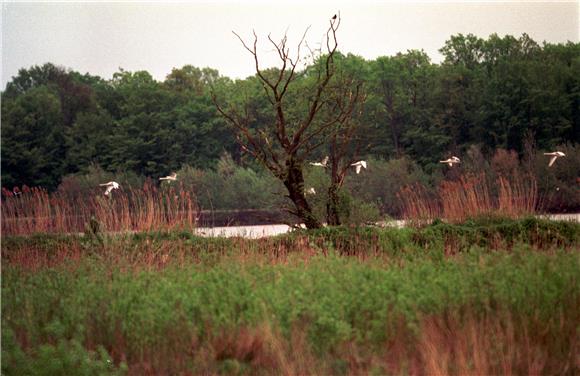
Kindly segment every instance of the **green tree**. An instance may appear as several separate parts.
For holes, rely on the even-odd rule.
[[[50,189],[55,189],[60,178],[66,172],[65,167],[66,145],[60,99],[57,93],[45,86],[29,89],[23,94],[14,99],[5,99],[2,103],[2,185],[12,186],[17,185],[44,186]]]

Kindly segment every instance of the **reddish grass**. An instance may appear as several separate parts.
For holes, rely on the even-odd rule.
[[[214,374],[218,372],[238,373],[235,368],[244,366],[252,374],[259,373],[289,375],[316,374],[371,374],[448,375],[505,375],[574,374],[580,370],[575,358],[580,348],[573,317],[563,315],[549,323],[524,317],[514,317],[508,311],[500,310],[491,314],[476,314],[469,311],[437,314],[419,319],[418,332],[402,320],[385,342],[371,345],[363,341],[349,340],[337,345],[328,353],[318,354],[309,343],[308,324],[295,323],[287,337],[271,323],[266,322],[254,327],[241,326],[237,328],[221,329],[206,326],[204,338],[198,337],[184,326],[168,332],[163,343],[136,353],[127,352],[126,341],[121,334],[113,341],[108,341],[107,349],[117,364],[123,361],[127,363],[130,375],[183,374]],[[233,365],[233,369],[223,369],[225,361]],[[564,353],[560,352],[561,348],[569,349]]]
[[[424,372],[431,375],[481,375],[500,374],[505,375],[571,374],[580,371],[576,357],[580,350],[578,336],[575,329],[578,316],[573,307],[568,307],[568,314],[546,321],[533,317],[513,318],[511,312],[501,311],[478,318],[472,314],[467,314],[465,319],[461,319],[457,313],[434,316],[424,319],[421,325],[421,333],[418,343],[421,355]],[[562,354],[561,349],[569,349]]]
[[[6,189],[2,189],[1,214],[3,235],[29,235],[35,233],[71,233],[84,231],[92,216],[99,222],[101,231],[145,231],[195,227],[197,221],[198,211],[194,193],[180,185],[160,188],[147,181],[141,189],[114,190],[109,197],[103,195],[102,190],[95,191],[91,196],[82,196],[60,192],[48,193],[45,189],[22,187],[22,194],[16,196]]]
[[[403,212],[403,218],[409,220],[417,220],[417,221],[433,219],[441,216],[441,206],[440,201],[437,196],[428,190],[422,185],[419,183],[412,184],[414,185],[404,187],[397,195],[402,204]]]
[[[470,217],[493,214],[514,218],[535,213],[538,203],[538,190],[536,181],[534,177],[515,174],[509,177],[500,176],[494,181],[487,176],[482,174],[461,176],[458,180],[441,182],[435,194],[428,191],[425,187],[418,184],[403,188],[398,196],[402,203],[404,219],[422,221],[443,218],[451,222],[460,222]]]

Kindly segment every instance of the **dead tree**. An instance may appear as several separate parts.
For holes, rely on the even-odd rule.
[[[329,140],[330,182],[328,189],[328,193],[326,207],[326,220],[328,225],[340,225],[341,221],[339,213],[339,191],[342,187],[347,173],[353,169],[351,165],[355,162],[360,154],[361,143],[357,139],[357,131],[361,128],[358,127],[356,115],[361,115],[366,98],[362,93],[362,83],[355,83],[353,79],[349,78],[341,81],[340,85],[337,86],[335,93],[339,93],[335,97],[336,107],[348,115],[342,118]]]
[[[336,112],[323,119],[319,115],[324,108],[329,105],[329,92],[331,80],[335,72],[334,59],[338,45],[336,34],[340,24],[340,16],[330,20],[325,37],[325,53],[320,58],[317,72],[309,77],[312,81],[308,87],[298,92],[291,90],[297,85],[299,73],[297,69],[300,59],[300,50],[305,40],[307,29],[301,38],[294,58],[290,57],[290,49],[287,45],[287,35],[276,43],[269,34],[268,40],[276,51],[281,63],[281,68],[277,71],[261,69],[257,48],[258,38],[255,31],[253,45],[246,44],[242,38],[234,32],[244,47],[254,58],[256,76],[263,88],[265,96],[271,105],[272,123],[266,124],[252,124],[252,116],[247,105],[242,109],[221,104],[214,94],[214,102],[220,114],[225,117],[237,132],[242,149],[253,156],[284,184],[288,192],[287,196],[294,205],[288,211],[300,219],[309,229],[321,227],[321,223],[315,216],[310,205],[305,197],[303,168],[304,162],[314,150],[324,144],[328,136],[350,116],[348,110],[351,106],[336,107]],[[296,114],[296,103],[299,99],[305,101],[302,113]],[[355,99],[344,97],[342,102]]]

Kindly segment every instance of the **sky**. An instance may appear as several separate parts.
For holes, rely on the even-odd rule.
[[[121,68],[127,71],[146,70],[159,80],[163,80],[172,68],[189,64],[200,68],[208,66],[231,78],[244,78],[254,73],[253,58],[231,31],[237,32],[246,42],[253,43],[253,29],[258,36],[258,52],[264,67],[276,65],[276,56],[267,39],[268,33],[277,41],[287,32],[289,45],[294,51],[304,31],[309,27],[305,39],[312,48],[319,47],[331,17],[340,11],[341,23],[338,33],[339,50],[369,59],[391,55],[411,49],[423,49],[435,63],[441,61],[439,50],[451,35],[472,33],[485,39],[491,34],[520,36],[525,32],[538,42],[562,43],[579,41],[579,0],[559,2],[517,1],[505,2],[445,1],[402,2],[370,0],[322,2],[301,0],[289,1],[231,1],[160,3],[156,2],[14,2],[2,0],[2,88],[21,69],[50,62],[63,67],[109,79]]]

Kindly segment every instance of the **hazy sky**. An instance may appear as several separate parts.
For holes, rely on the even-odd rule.
[[[436,63],[442,58],[437,51],[452,34],[472,33],[485,38],[492,33],[520,36],[525,31],[537,42],[579,42],[579,1],[557,2],[445,2],[427,1],[410,3],[361,0],[349,2],[322,2],[300,0],[291,2],[251,2],[229,1],[165,3],[145,2],[57,2],[27,3],[2,1],[2,88],[19,69],[50,62],[79,71],[108,78],[121,67],[128,71],[145,70],[161,81],[173,68],[189,64],[200,67],[209,66],[232,78],[243,78],[253,73],[253,60],[230,31],[234,30],[247,40],[251,40],[253,28],[259,36],[259,51],[264,57],[265,66],[273,65],[275,56],[265,40],[269,32],[277,39],[288,29],[290,46],[294,46],[306,28],[311,26],[306,39],[313,48],[319,45],[330,17],[340,11],[343,20],[338,34],[339,50],[372,59],[410,49],[424,49]]]

